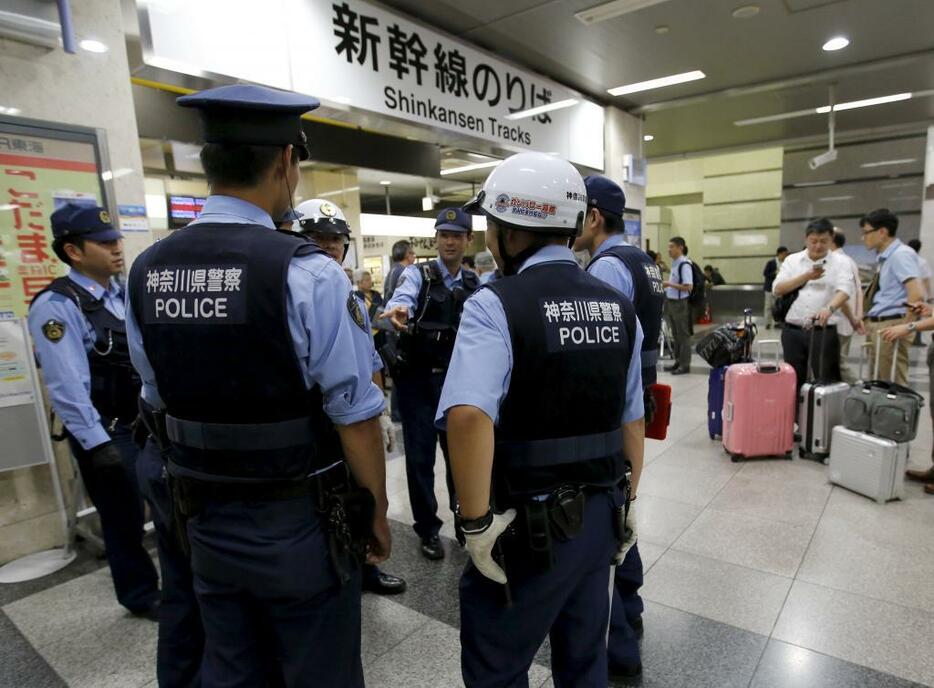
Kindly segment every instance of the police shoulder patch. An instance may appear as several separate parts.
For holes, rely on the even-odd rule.
[[[52,319],[46,322],[42,327],[42,331],[47,340],[53,342],[58,342],[64,337],[65,329],[65,325],[63,322]]]
[[[348,297],[347,304],[347,308],[355,324],[365,332],[367,331],[364,315],[359,302],[354,292],[352,290]]]

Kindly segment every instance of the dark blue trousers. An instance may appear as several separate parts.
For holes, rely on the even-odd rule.
[[[550,637],[554,686],[558,688],[606,686],[608,681],[606,641],[610,611],[611,559],[616,543],[613,527],[613,497],[605,492],[588,497],[582,533],[569,541],[552,543],[556,562],[550,570],[543,572],[531,571],[520,549],[506,546],[505,566],[513,600],[512,606],[506,607],[504,588],[484,576],[469,562],[460,581],[462,672],[466,688],[528,688],[527,672],[545,637]]]
[[[623,563],[618,566],[615,573],[608,650],[610,666],[633,666],[641,663],[641,658],[637,635],[632,625],[643,613],[644,605],[638,591],[643,583],[643,566],[637,544],[628,551]]]
[[[439,431],[434,424],[435,415],[439,404],[445,373],[405,371],[398,374],[395,380],[398,394],[399,408],[402,420],[408,490],[414,521],[414,531],[423,539],[438,535],[443,522],[437,515],[438,505],[434,490],[434,469],[437,443],[440,442],[446,466],[446,479],[450,499],[449,506],[453,513],[457,505],[449,461],[446,433]]]
[[[136,465],[139,449],[132,440],[130,426],[118,423],[110,434],[114,444],[121,454],[124,470],[95,470],[91,465],[89,452],[85,451],[75,439],[69,436],[70,447],[77,462],[84,486],[99,515],[104,543],[118,602],[132,612],[143,612],[150,608],[159,597],[158,578],[156,569],[142,543],[144,519],[143,506],[136,480]]]
[[[283,684],[289,688],[311,686],[353,688],[363,687],[360,641],[361,589],[359,570],[346,585],[340,585],[333,571],[324,527],[309,497],[269,502],[208,502],[201,513],[188,522],[195,590],[201,610],[207,642],[201,682],[205,688],[254,688],[266,684],[270,656],[279,667]]]
[[[140,455],[137,466],[140,489],[149,506],[156,532],[162,583],[162,601],[160,610],[156,665],[158,682],[161,688],[198,688],[201,684],[201,668],[204,649],[204,634],[200,613],[194,591],[192,574],[188,558],[182,550],[174,527],[173,510],[162,459],[154,442],[150,438]]]

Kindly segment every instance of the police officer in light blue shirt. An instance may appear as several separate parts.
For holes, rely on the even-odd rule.
[[[155,569],[143,545],[143,510],[135,479],[138,450],[132,440],[131,425],[136,417],[140,381],[130,366],[124,322],[124,291],[116,279],[123,269],[122,235],[112,224],[108,213],[101,207],[67,203],[50,215],[54,252],[70,269],[69,275],[54,280],[31,304],[28,323],[53,409],[61,419],[85,487],[100,516],[104,541],[118,601],[133,613],[155,619],[158,608],[159,591]]]
[[[175,509],[185,517],[194,583],[207,637],[201,683],[205,686],[263,686],[270,656],[278,663],[285,686],[305,686],[311,678],[322,685],[363,686],[360,647],[360,556],[365,545],[369,563],[384,561],[390,549],[383,449],[379,423],[384,398],[371,379],[372,358],[365,318],[338,264],[312,243],[275,230],[274,220],[289,210],[299,177],[298,161],[309,157],[299,115],[318,106],[313,98],[252,85],[232,85],[179,98],[180,105],[198,108],[204,121],[206,145],[200,154],[212,193],[197,221],[151,247],[136,260],[130,275],[128,332],[133,360],[142,377],[144,400],[163,415]],[[361,490],[347,482],[347,464]]]
[[[462,670],[466,687],[527,685],[527,671],[543,640],[550,634],[555,685],[606,686],[608,681],[606,643],[610,606],[607,592],[611,563],[621,561],[635,542],[635,511],[626,502],[626,457],[643,459],[643,401],[640,358],[642,332],[631,303],[616,290],[580,270],[568,245],[580,231],[588,199],[582,178],[568,162],[546,154],[526,153],[507,158],[488,178],[480,194],[468,207],[487,216],[487,242],[505,276],[483,288],[467,301],[435,421],[447,429],[459,504],[458,518],[471,559],[460,582]]]

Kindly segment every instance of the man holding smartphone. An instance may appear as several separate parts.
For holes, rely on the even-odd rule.
[[[797,291],[797,295],[786,316],[782,336],[784,360],[795,368],[798,390],[808,377],[807,367],[812,341],[817,350],[812,362],[814,375],[825,381],[841,381],[840,362],[840,344],[836,326],[846,316],[839,310],[853,295],[852,282],[844,264],[831,252],[834,230],[833,224],[824,217],[810,223],[806,229],[806,249],[788,256],[783,262],[773,287],[773,293],[778,297]]]

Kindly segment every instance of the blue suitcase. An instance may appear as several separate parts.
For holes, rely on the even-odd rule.
[[[724,389],[726,372],[729,366],[721,366],[711,370],[709,375],[708,390],[708,428],[710,439],[716,439],[722,436],[722,413],[724,401]]]

